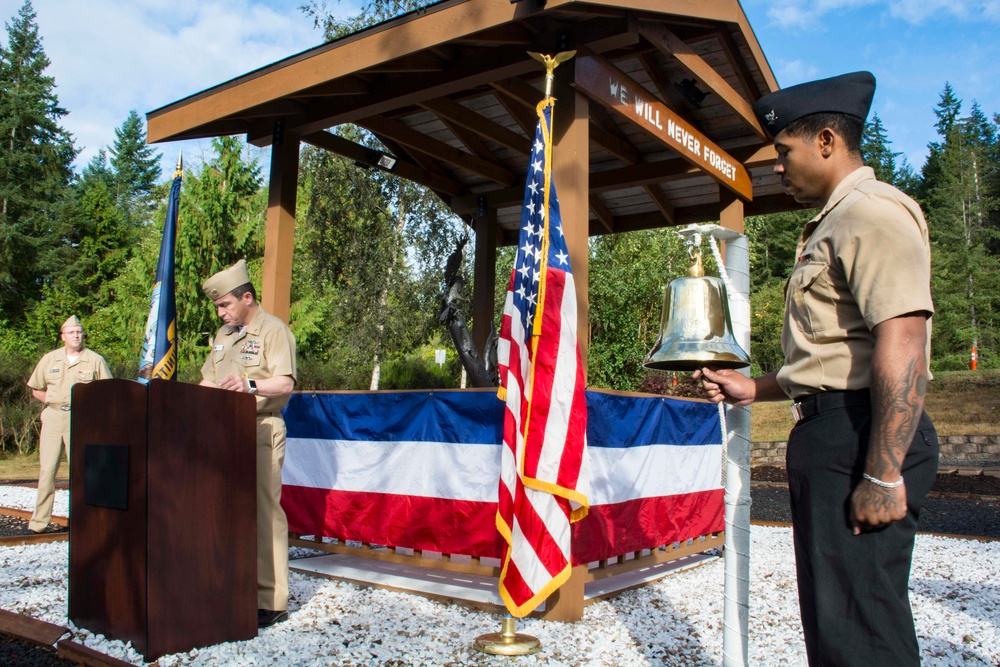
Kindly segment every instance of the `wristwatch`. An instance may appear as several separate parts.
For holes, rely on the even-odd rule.
[[[248,393],[253,394],[257,394],[258,389],[255,380],[251,379],[247,379],[248,389]]]

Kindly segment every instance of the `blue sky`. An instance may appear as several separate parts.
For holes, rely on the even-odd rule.
[[[298,8],[305,0],[34,0],[37,20],[61,104],[71,112],[62,122],[74,135],[81,154],[77,164],[84,165],[101,148],[113,144],[114,131],[134,108],[141,114],[320,43],[321,35]],[[884,121],[893,147],[919,169],[925,160],[927,142],[935,140],[933,109],[947,80],[951,83],[966,112],[975,98],[990,117],[1000,109],[1000,0],[742,0],[743,6],[780,86],[862,69],[871,70],[879,81],[873,108]],[[206,142],[161,143],[165,178],[171,172],[180,148],[188,165],[210,152]],[[0,0],[0,22],[9,23],[19,10],[23,0]],[[347,11],[357,0],[327,0],[328,7]],[[0,38],[6,44],[6,30]]]
[[[934,109],[947,81],[963,101],[962,112],[966,114],[975,98],[989,118],[1000,111],[1000,0],[740,0],[780,86],[784,86],[858,70],[869,70],[876,76],[877,86],[873,107],[886,126],[892,150],[900,152],[918,169],[926,160],[928,142],[936,140]]]

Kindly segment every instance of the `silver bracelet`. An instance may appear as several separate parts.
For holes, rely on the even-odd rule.
[[[902,485],[904,482],[902,475],[900,477],[897,481],[890,483],[885,482],[866,473],[863,473],[863,478],[868,481],[880,487],[890,489],[896,488]]]

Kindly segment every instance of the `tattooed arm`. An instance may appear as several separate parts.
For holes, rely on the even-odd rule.
[[[928,372],[925,353],[926,337],[926,313],[913,313],[882,322],[873,329],[876,338],[871,371],[872,423],[865,473],[886,483],[896,482],[901,476],[901,468],[922,412],[926,390]],[[863,479],[853,493],[851,499],[854,534],[884,526],[905,517],[907,510],[905,483],[895,488],[885,488]]]

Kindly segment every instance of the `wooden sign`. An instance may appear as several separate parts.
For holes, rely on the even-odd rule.
[[[662,103],[645,88],[606,60],[594,55],[579,56],[575,62],[575,86],[596,101],[624,116],[671,147],[685,159],[704,170],[722,184],[748,201],[752,200],[752,183],[744,166]]]

